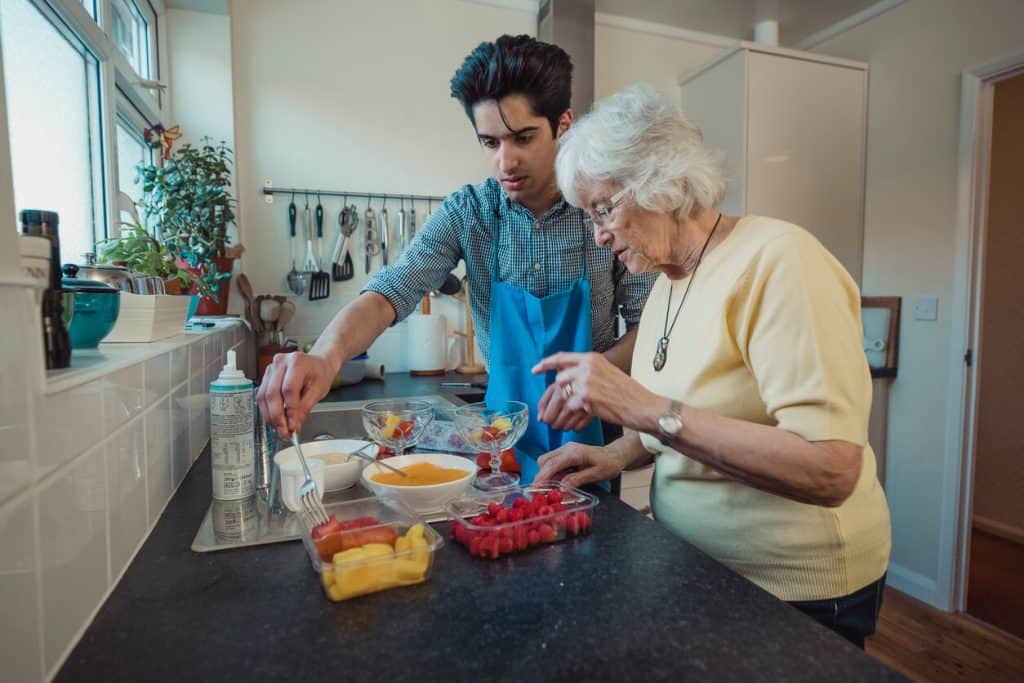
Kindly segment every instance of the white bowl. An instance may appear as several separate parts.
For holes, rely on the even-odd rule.
[[[473,459],[457,455],[442,453],[415,453],[386,458],[384,462],[399,469],[419,462],[428,462],[447,469],[460,469],[466,473],[465,477],[449,482],[420,486],[396,486],[373,481],[371,477],[379,473],[390,471],[378,464],[370,464],[363,470],[362,481],[364,486],[375,493],[378,497],[395,499],[406,505],[419,515],[423,516],[441,511],[448,502],[463,495],[473,482],[478,467]]]
[[[298,498],[298,490],[305,479],[305,475],[294,449],[285,449],[273,456],[280,473],[281,497],[286,507],[293,512],[301,512],[303,508]],[[307,463],[314,480],[318,494],[322,500],[324,490],[324,465],[322,461],[307,457]],[[305,455],[306,450],[304,445],[303,451]]]
[[[367,445],[367,441],[351,439],[332,439],[315,441],[302,444],[302,451],[308,461],[317,460],[324,463],[324,491],[331,492],[346,489],[354,485],[359,479],[366,461],[356,456],[349,456],[346,462],[331,464],[321,458],[331,454],[350,454]],[[293,446],[280,450],[276,457],[283,456],[287,459],[294,459],[296,466],[301,467],[296,458]],[[363,452],[368,456],[375,456],[378,448],[374,445]]]

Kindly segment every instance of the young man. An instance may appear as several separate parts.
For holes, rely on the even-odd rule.
[[[630,275],[608,249],[596,246],[586,214],[564,202],[556,184],[554,166],[559,137],[570,127],[571,60],[561,48],[528,37],[504,35],[492,43],[482,43],[465,60],[451,81],[451,95],[461,102],[492,165],[494,177],[450,194],[394,266],[379,271],[356,299],[337,314],[308,354],[278,355],[267,369],[257,397],[265,418],[284,438],[299,428],[316,402],[326,395],[341,363],[363,352],[389,326],[409,315],[426,292],[437,288],[461,258],[466,263],[474,322],[489,371],[487,399],[524,401],[531,408],[530,427],[518,446],[525,484],[537,473],[536,457],[571,440],[602,445],[601,424],[565,408],[566,398],[549,377],[531,375],[531,366],[554,351],[603,351],[613,363],[628,372],[639,317],[654,278],[649,275]],[[630,331],[615,339],[616,315],[620,310]],[[536,408],[544,397],[549,425],[537,419]]]

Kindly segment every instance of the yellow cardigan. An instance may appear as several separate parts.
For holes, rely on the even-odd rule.
[[[782,600],[813,600],[844,596],[880,578],[886,570],[891,544],[889,510],[876,473],[876,458],[866,438],[871,399],[871,375],[862,349],[859,290],[845,269],[813,236],[795,225],[769,218],[749,216],[740,219],[731,234],[705,257],[671,336],[666,364],[659,373],[651,366],[658,340],[662,335],[671,280],[663,275],[656,281],[642,315],[632,363],[632,376],[654,392],[724,416],[779,427],[812,441],[843,440],[864,446],[862,471],[852,496],[836,509],[806,504],[754,489],[662,445],[653,435],[641,435],[645,447],[657,456],[652,497],[653,516],[662,524]],[[688,281],[675,281],[672,316]]]

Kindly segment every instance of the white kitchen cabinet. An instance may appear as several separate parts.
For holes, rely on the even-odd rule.
[[[836,256],[859,284],[861,277],[868,70],[864,63],[743,42],[680,79],[682,109],[703,131],[707,146],[724,153],[730,186],[721,210],[734,215],[755,214],[788,220],[812,232]]]

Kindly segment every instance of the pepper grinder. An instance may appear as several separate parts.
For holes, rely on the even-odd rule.
[[[42,297],[41,313],[46,369],[67,368],[70,364],[72,351],[69,335],[64,323],[64,306],[61,279],[59,232],[59,217],[56,212],[26,208],[19,213],[22,234],[47,238],[50,242],[49,284]]]

